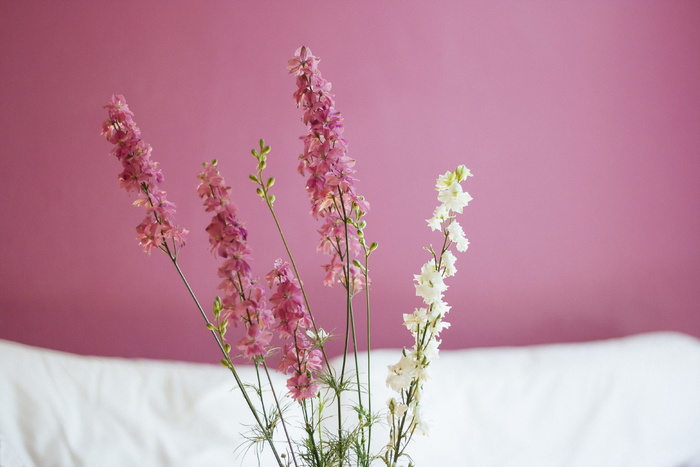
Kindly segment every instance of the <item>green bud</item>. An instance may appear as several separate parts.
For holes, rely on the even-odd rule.
[[[276,198],[274,194],[269,195],[268,197],[270,204],[274,204]]]
[[[226,343],[225,345],[224,343],[224,349],[227,354],[229,354],[231,350],[231,348],[230,344]]]
[[[270,177],[267,182],[267,188],[269,188],[273,186],[275,182],[275,181],[274,177]]]
[[[257,158],[259,157],[259,153],[254,149],[252,149],[251,152],[252,155]]]
[[[265,146],[262,151],[263,153],[264,154],[268,154],[271,150],[270,146]]]
[[[472,175],[468,169],[463,165],[460,165],[456,168],[455,173],[458,179],[458,181],[462,181],[466,180],[467,177],[472,176]]]
[[[260,182],[259,178],[254,174],[250,174],[248,178],[254,182],[259,184]]]
[[[216,331],[217,329],[213,324],[209,323],[207,323],[206,326],[210,331]]]
[[[256,189],[256,193],[260,196],[264,196],[264,192],[262,188],[258,187]]]
[[[378,247],[378,243],[376,242],[374,242],[370,245],[369,250],[370,252],[376,250]]]

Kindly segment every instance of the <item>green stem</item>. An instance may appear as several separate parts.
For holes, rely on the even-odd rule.
[[[366,314],[366,328],[367,350],[367,382],[368,404],[368,416],[370,417],[368,429],[367,454],[371,453],[371,445],[372,423],[371,419],[372,415],[371,382],[371,335],[370,331],[371,327],[370,314],[370,296],[369,287],[368,262],[369,254],[365,247],[365,270],[364,268],[365,286]]]
[[[263,367],[269,383],[275,404],[279,413],[280,419],[290,451],[291,456],[295,466],[298,466],[292,443],[291,438],[288,432],[287,425],[285,421],[283,416],[283,412],[281,407],[270,375],[269,370],[265,362],[263,360]]]
[[[282,228],[277,217],[273,206],[269,197],[267,187],[262,181],[262,170],[259,170],[258,175],[260,182],[259,184],[263,193],[263,197],[270,212],[284,246],[286,252],[298,281],[306,307],[310,317],[314,331],[318,337],[318,328],[313,315],[305,288],[295,261],[290,249]],[[324,345],[320,345],[320,347],[326,367],[330,370],[329,359],[326,353]]]
[[[263,424],[246,390],[243,382],[240,378],[228,353],[225,349],[219,337],[214,330],[209,329],[223,355],[228,367],[232,374],[246,402],[254,417],[257,424],[262,430],[262,432],[272,451],[279,466],[284,467],[284,465],[273,442],[272,438],[267,429]],[[212,327],[211,323],[183,273],[174,255],[170,251],[166,243],[166,253],[171,260],[189,293],[196,305],[208,328]]]
[[[349,249],[350,237],[348,230],[348,225],[349,219],[343,198],[343,192],[338,187],[339,197],[339,203],[342,209],[342,218],[344,227],[345,247],[345,265],[344,269],[347,303],[347,313],[345,335],[345,347],[343,359],[343,368],[341,371],[341,381],[344,376],[344,372],[348,348],[348,334],[351,333],[353,344],[353,358],[355,366],[355,375],[360,413],[363,413],[362,391],[360,382],[357,340],[354,318],[354,314],[352,302],[352,295],[354,284],[352,284],[351,263],[350,253]],[[362,422],[360,427],[363,447],[365,446],[365,431]],[[369,452],[364,453],[369,455]]]

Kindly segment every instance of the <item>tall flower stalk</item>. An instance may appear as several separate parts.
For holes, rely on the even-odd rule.
[[[433,360],[437,359],[441,331],[450,326],[444,319],[451,307],[442,299],[448,287],[443,279],[454,275],[456,258],[450,249],[454,245],[458,251],[465,252],[470,244],[455,216],[472,200],[470,195],[462,190],[461,182],[472,175],[466,167],[459,165],[454,172],[446,172],[437,179],[436,188],[440,203],[427,223],[432,230],[440,230],[442,234],[442,245],[437,251],[432,245],[427,248],[432,257],[422,266],[420,274],[414,276],[416,295],[423,299],[424,306],[409,314],[404,314],[404,324],[413,336],[414,343],[411,350],[404,349],[398,362],[390,366],[386,384],[398,394],[388,400],[388,422],[390,426],[390,439],[382,458],[387,466],[394,467],[400,458],[405,455],[405,449],[415,433],[427,433],[428,428],[421,410],[423,386],[428,377],[428,368]]]
[[[111,153],[121,162],[123,170],[118,176],[121,187],[130,193],[138,193],[141,197],[133,204],[146,208],[146,217],[136,228],[138,240],[148,254],[155,248],[176,256],[179,249],[184,246],[187,231],[174,223],[175,205],[166,199],[166,193],[160,187],[164,177],[157,163],[151,159],[152,147],[142,140],[140,130],[133,119],[133,113],[129,108],[123,96],[114,94],[105,107],[108,111],[108,118],[104,121],[102,133],[108,141],[115,145]]]
[[[330,82],[324,79],[318,68],[319,59],[306,47],[300,47],[289,62],[288,67],[291,73],[296,76],[297,91],[293,94],[298,107],[304,109],[302,120],[308,127],[308,133],[302,137],[304,148],[299,158],[298,172],[307,177],[306,189],[311,205],[311,215],[323,222],[319,232],[321,239],[317,249],[330,257],[329,262],[323,266],[326,271],[324,283],[329,286],[340,283],[346,290],[346,322],[344,332],[344,351],[340,372],[331,383],[335,385],[338,413],[338,437],[343,438],[342,421],[341,393],[346,387],[346,365],[351,342],[354,360],[354,384],[357,392],[360,432],[363,446],[368,445],[364,425],[371,425],[371,410],[365,410],[357,356],[358,347],[353,302],[353,296],[365,288],[367,294],[367,258],[377,244],[367,245],[364,239],[365,222],[362,218],[369,210],[369,203],[355,191],[354,162],[348,155],[348,145],[344,135],[343,117],[336,109]],[[367,352],[371,347],[367,333]]]

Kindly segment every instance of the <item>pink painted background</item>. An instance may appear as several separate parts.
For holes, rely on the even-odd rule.
[[[205,304],[214,299],[217,261],[208,253],[204,228],[208,221],[194,192],[199,163],[217,157],[248,225],[258,273],[263,275],[283,252],[272,223],[247,176],[255,169],[249,152],[263,136],[273,148],[268,171],[275,176],[280,215],[300,262],[317,317],[328,330],[341,327],[342,291],[320,287],[322,256],[316,252],[316,223],[309,218],[303,178],[294,172],[304,129],[292,99],[294,80],[286,71],[286,62],[302,43],[322,59],[320,68],[333,85],[358,173],[359,189],[372,203],[366,235],[381,245],[372,258],[374,341],[376,348],[410,345],[401,315],[419,305],[411,280],[427,257],[422,247],[439,239],[424,224],[435,206],[434,177],[464,162],[475,174],[465,187],[474,198],[461,219],[472,246],[459,260],[447,294],[453,327],[444,334],[444,348],[528,344],[608,338],[655,330],[675,330],[700,335],[700,1],[513,2],[295,2],[149,2],[0,2],[0,126],[2,182],[0,186],[0,337],[77,353],[216,361],[216,350],[165,255],[145,256],[133,238],[142,215],[116,181],[119,168],[99,130],[106,113],[102,107],[112,93],[124,93],[165,174],[164,188],[178,207],[178,221],[192,231],[181,264]]]

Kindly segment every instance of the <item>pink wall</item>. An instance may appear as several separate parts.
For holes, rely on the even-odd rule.
[[[0,337],[80,353],[213,361],[217,355],[171,265],[163,255],[145,256],[134,241],[134,228],[142,216],[115,181],[119,169],[99,131],[105,113],[102,106],[112,93],[124,93],[166,176],[164,187],[179,208],[178,220],[193,232],[181,263],[205,303],[214,297],[216,260],[207,253],[206,217],[194,192],[199,163],[216,157],[235,193],[242,216],[247,218],[257,271],[263,274],[283,251],[248,177],[255,161],[247,154],[261,136],[274,147],[268,171],[277,177],[278,204],[311,291],[317,315],[327,329],[341,326],[341,290],[322,289],[314,221],[308,218],[303,179],[294,172],[304,129],[292,100],[294,81],[284,66],[296,48],[304,43],[320,56],[323,74],[332,82],[360,179],[359,188],[373,204],[367,233],[381,245],[373,259],[375,346],[386,347],[410,344],[400,316],[419,305],[411,280],[427,257],[421,247],[437,240],[424,223],[435,207],[434,177],[463,162],[477,175],[466,186],[475,199],[461,219],[473,246],[460,259],[446,299],[453,305],[444,348],[591,340],[655,330],[677,330],[700,336],[700,182],[700,2],[638,2],[187,2],[66,2],[0,2],[0,133],[3,181],[0,185]]]

